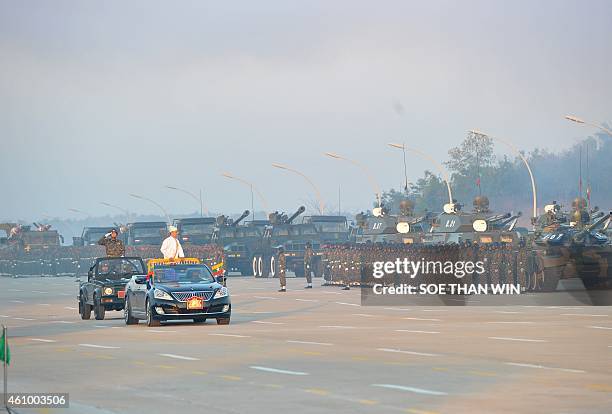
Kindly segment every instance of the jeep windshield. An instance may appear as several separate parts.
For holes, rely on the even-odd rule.
[[[200,265],[173,265],[169,266],[157,267],[154,270],[154,279],[155,283],[166,284],[188,284],[213,283],[215,280],[210,271],[206,266]]]
[[[119,279],[130,277],[134,274],[146,274],[142,261],[140,259],[118,258],[107,258],[99,261],[96,271],[96,278],[100,279],[121,280]]]

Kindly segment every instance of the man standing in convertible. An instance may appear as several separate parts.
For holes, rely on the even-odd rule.
[[[110,232],[103,236],[98,242],[98,244],[104,246],[106,250],[106,255],[109,257],[121,257],[125,255],[125,248],[123,243],[118,237],[118,231],[113,228]]]
[[[160,249],[164,256],[164,259],[172,259],[181,258],[185,257],[182,247],[178,239],[178,229],[174,226],[169,226],[168,229],[170,235],[164,240]]]

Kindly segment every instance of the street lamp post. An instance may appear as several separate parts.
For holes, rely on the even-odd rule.
[[[90,216],[90,214],[81,210],[74,208],[69,208],[68,211],[79,214],[84,214],[82,215]]]
[[[289,171],[294,173],[300,176],[305,179],[314,190],[318,201],[319,207],[319,213],[323,215],[324,207],[324,203],[321,194],[319,190],[312,180],[305,175],[299,171],[281,164],[273,163],[272,165],[273,167]]]
[[[116,205],[111,204],[106,202],[100,202],[100,204],[109,207],[114,208],[120,211],[126,215],[127,222],[131,221],[130,220],[130,212],[126,209],[123,208]]]
[[[172,186],[165,186],[166,188],[184,193],[188,195],[192,198],[197,202],[198,202],[201,217],[203,217],[204,208],[201,191],[199,197],[197,196],[193,193],[187,190],[180,188]],[[208,210],[207,213],[208,215]]]
[[[599,129],[609,135],[612,136],[612,130],[592,122],[586,121],[582,119],[572,115],[566,115],[564,118],[568,120],[576,123],[581,124],[592,126]]]
[[[474,134],[488,137],[494,140],[497,140],[501,142],[511,149],[522,161],[526,167],[530,177],[531,182],[533,211],[532,215],[535,223],[535,219],[537,219],[537,195],[535,179],[530,166],[525,156],[510,142],[506,140],[500,138],[496,136],[492,136],[475,129],[468,131]]]
[[[404,151],[404,160],[405,158],[405,151],[409,151],[414,153],[424,159],[432,163],[432,164],[441,176],[445,183],[446,184],[449,202],[452,206],[453,202],[452,192],[450,184],[450,179],[447,172],[442,165],[429,155],[417,149],[405,146],[405,144],[389,143],[388,145],[391,147],[401,149]]]
[[[226,172],[221,174],[223,177],[234,180],[238,181],[250,187],[251,191],[251,205],[253,217],[254,220],[254,214],[255,214],[254,210],[253,201],[253,192],[257,193],[258,196],[264,208],[266,215],[267,215],[269,211],[268,204],[266,200],[261,193],[254,184],[246,180]]]
[[[129,195],[134,198],[150,202],[161,210],[166,218],[168,223],[170,224],[171,222],[170,218],[166,210],[160,204],[149,198],[136,194],[130,193]]]
[[[364,165],[356,161],[341,156],[335,153],[325,152],[324,155],[328,156],[328,157],[349,162],[362,170],[366,176],[372,187],[374,191],[377,198],[378,206],[380,208],[382,204],[381,196],[382,196],[380,188],[369,169]]]

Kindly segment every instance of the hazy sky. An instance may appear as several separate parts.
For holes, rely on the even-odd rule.
[[[206,2],[202,1],[0,1],[0,141],[2,149],[0,219],[37,219],[44,215],[68,217],[72,207],[97,215],[116,213],[98,203],[105,200],[145,214],[156,212],[155,207],[127,196],[132,191],[155,199],[173,213],[195,211],[195,203],[185,195],[162,188],[166,184],[197,191],[203,187],[210,210],[236,212],[250,207],[249,188],[219,176],[225,170],[256,183],[274,209],[290,210],[314,196],[304,179],[271,167],[272,162],[284,163],[307,174],[319,186],[328,204],[336,206],[339,184],[344,208],[354,210],[368,207],[373,196],[360,172],[349,164],[323,157],[323,151],[333,151],[367,164],[383,188],[398,187],[402,181],[401,153],[386,146],[386,142],[403,141],[444,161],[449,147],[457,145],[472,127],[513,140],[520,148],[564,148],[594,131],[562,120],[570,112],[598,122],[612,120],[612,1],[289,1]],[[416,179],[428,165],[412,156],[409,160],[409,178]]]

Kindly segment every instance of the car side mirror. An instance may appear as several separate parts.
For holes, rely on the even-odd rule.
[[[216,276],[215,279],[217,283],[224,284],[225,278],[222,274],[221,276]]]
[[[93,268],[90,268],[88,272],[88,281],[90,281],[93,277]]]
[[[144,284],[148,281],[147,280],[146,276],[138,276],[134,278],[136,284]]]

